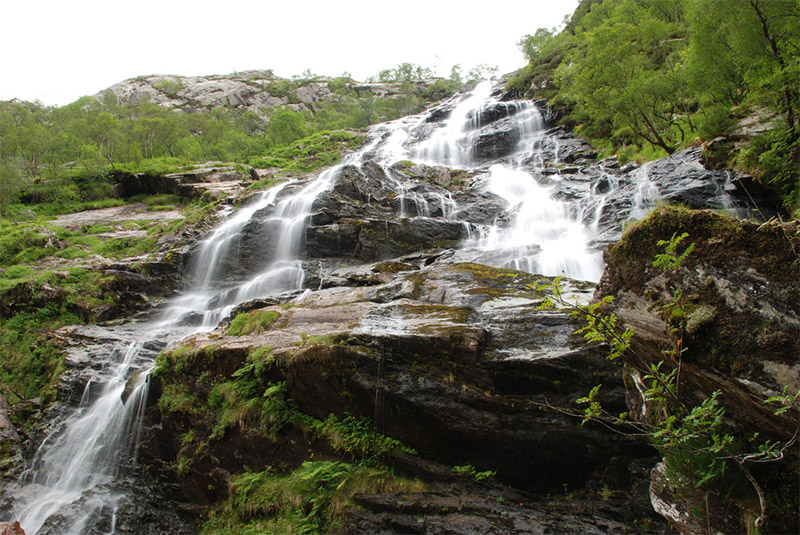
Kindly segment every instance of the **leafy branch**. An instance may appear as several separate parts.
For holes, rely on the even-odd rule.
[[[733,462],[750,484],[758,497],[760,510],[755,521],[757,529],[764,526],[767,516],[767,499],[761,486],[748,466],[752,463],[774,462],[783,459],[787,451],[797,440],[800,427],[789,441],[760,440],[757,433],[748,440],[755,445],[753,451],[744,451],[743,441],[729,430],[725,420],[726,413],[719,400],[721,393],[718,389],[696,406],[688,407],[679,396],[680,375],[682,354],[686,351],[683,342],[688,314],[688,303],[683,291],[676,282],[678,274],[695,247],[694,242],[681,249],[681,244],[689,233],[675,234],[668,240],[660,240],[657,245],[664,247],[663,252],[656,254],[652,265],[671,275],[666,288],[672,297],[658,303],[668,331],[675,336],[674,346],[663,351],[665,359],[656,363],[650,362],[631,348],[634,331],[628,327],[623,328],[621,320],[607,309],[614,299],[610,295],[588,305],[568,301],[565,297],[558,276],[550,282],[538,282],[533,289],[550,293],[539,309],[561,308],[582,321],[584,325],[576,331],[588,342],[607,345],[607,358],[612,360],[624,355],[626,360],[638,373],[644,402],[655,408],[643,421],[632,421],[627,413],[614,415],[604,409],[599,399],[601,385],[595,386],[587,395],[575,401],[584,406],[582,425],[590,420],[622,433],[646,436],[685,481],[694,480],[696,488],[710,485],[725,475],[728,461]],[[800,394],[784,389],[783,394],[767,398],[764,402],[777,404],[776,415],[786,412],[798,401]]]

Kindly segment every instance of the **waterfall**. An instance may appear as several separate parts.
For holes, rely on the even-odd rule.
[[[81,500],[86,500],[86,513],[73,518],[57,518],[57,532],[76,535],[86,533],[86,520],[104,508],[114,511],[121,496],[107,488],[119,474],[120,468],[135,459],[148,389],[147,373],[140,373],[131,379],[130,375],[133,370],[141,370],[141,363],[136,363],[142,349],[140,343],[132,342],[125,348],[116,347],[104,364],[106,368],[94,375],[88,382],[78,408],[47,437],[37,452],[31,465],[21,476],[14,509],[15,515],[28,534],[36,534],[50,517],[63,515],[63,508]]]
[[[305,235],[315,199],[334,188],[345,166],[379,166],[385,174],[384,188],[391,191],[399,207],[397,219],[438,218],[456,221],[461,208],[457,194],[440,189],[417,190],[390,167],[402,160],[469,171],[470,187],[505,204],[505,213],[491,223],[460,220],[463,240],[455,255],[459,259],[549,275],[560,275],[596,282],[602,273],[602,249],[619,236],[622,219],[643,216],[660,194],[648,175],[648,164],[631,173],[606,170],[599,164],[586,171],[566,168],[564,140],[547,131],[538,109],[528,101],[502,102],[493,82],[483,82],[467,95],[457,95],[444,104],[445,119],[435,122],[427,112],[370,128],[369,143],[314,179],[285,181],[264,192],[248,204],[234,211],[198,245],[191,260],[190,288],[164,306],[160,318],[129,327],[125,336],[115,338],[100,362],[94,361],[81,403],[48,434],[17,484],[9,486],[4,503],[11,504],[10,518],[19,519],[27,535],[116,533],[117,514],[126,498],[119,476],[135,461],[150,371],[154,365],[155,350],[146,346],[166,347],[184,335],[216,328],[236,306],[247,301],[303,289],[307,284],[302,259]],[[248,273],[231,270],[241,263],[243,233],[257,221],[270,249]],[[376,391],[376,420],[381,421],[384,401],[379,387]],[[402,329],[402,323],[387,320],[373,329]]]
[[[240,302],[303,288],[304,274],[299,257],[306,223],[313,202],[323,192],[332,187],[343,166],[359,164],[363,155],[374,146],[374,139],[360,151],[348,156],[342,164],[329,169],[304,184],[287,181],[264,192],[248,205],[233,213],[201,242],[195,253],[190,276],[193,287],[167,304],[159,319],[134,328],[136,340],[123,349],[116,343],[87,382],[80,404],[42,442],[30,466],[6,494],[6,501],[11,503],[10,517],[18,520],[28,535],[85,535],[89,533],[115,533],[117,511],[124,494],[113,490],[123,467],[134,462],[147,398],[149,375],[154,366],[155,354],[142,351],[148,341],[174,342],[179,337],[214,328]],[[261,271],[249,279],[228,287],[222,281],[225,275],[222,263],[238,255],[240,233],[258,212],[271,211],[268,221],[278,236],[275,253]]]
[[[427,122],[424,114],[415,121],[406,119],[381,127],[388,131],[387,140],[382,143],[387,149],[382,155],[385,163],[405,159],[435,165],[485,171],[482,180],[484,190],[500,197],[506,202],[512,221],[510,225],[495,225],[475,231],[468,225],[461,258],[499,267],[511,268],[553,276],[558,275],[596,282],[602,273],[602,248],[591,244],[597,237],[591,224],[585,224],[584,199],[569,203],[555,198],[553,189],[540,184],[541,171],[558,164],[558,139],[546,135],[544,120],[536,107],[529,101],[501,102],[492,81],[480,82],[471,94],[451,100],[452,109],[446,120],[425,139],[412,143]],[[506,121],[508,136],[516,141],[510,155],[486,168],[486,159],[477,154],[476,147],[485,129]]]

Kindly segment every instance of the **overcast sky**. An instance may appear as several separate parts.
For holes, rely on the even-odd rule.
[[[49,105],[63,105],[128,78],[150,74],[204,75],[270,68],[279,76],[290,77],[309,69],[313,74],[335,76],[348,72],[358,81],[406,61],[437,70],[447,76],[452,65],[461,63],[464,74],[477,63],[498,66],[502,74],[521,67],[525,62],[515,43],[538,28],[560,27],[565,16],[573,12],[579,0],[505,0],[501,2],[406,0],[385,3],[378,0],[262,0],[139,0],[120,2],[113,0],[4,0],[2,11],[3,24],[0,30],[0,99],[38,100]]]

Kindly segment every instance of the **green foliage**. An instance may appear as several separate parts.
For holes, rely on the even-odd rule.
[[[376,77],[373,77],[367,81],[380,82],[385,82],[412,81],[433,78],[433,72],[428,68],[406,62],[400,64],[394,68],[381,70]]]
[[[0,371],[0,381],[25,398],[42,397],[45,404],[54,399],[58,377],[64,369],[61,347],[48,335],[49,331],[65,325],[82,323],[93,320],[93,307],[110,303],[111,297],[104,288],[107,282],[100,273],[80,268],[69,268],[57,271],[50,269],[34,269],[28,266],[17,265],[6,268],[0,275],[0,301],[6,317],[0,318],[0,359],[4,364]]]
[[[244,473],[231,479],[229,497],[218,513],[212,516],[201,530],[204,535],[273,533],[304,534],[331,533],[339,526],[344,509],[352,505],[352,497],[357,493],[411,492],[424,490],[423,483],[398,477],[389,469],[366,462],[352,464],[340,461],[307,461],[294,471],[284,475],[268,470],[257,473]]]
[[[189,346],[180,346],[168,350],[162,351],[156,359],[156,365],[153,372],[155,376],[167,377],[173,374],[181,374],[197,368],[209,355],[213,353],[214,347],[208,346],[198,349],[194,349]]]
[[[800,137],[792,130],[783,128],[774,130],[754,139],[750,146],[739,155],[738,162],[762,182],[770,185],[783,195],[785,206],[790,209],[800,209]]]
[[[285,107],[279,107],[274,111],[270,117],[267,129],[267,133],[271,143],[277,145],[286,145],[309,134],[307,126],[306,127],[307,119],[303,114]]]
[[[233,319],[228,329],[228,334],[232,336],[241,336],[249,334],[258,334],[268,329],[281,315],[276,311],[255,310],[238,314]]]
[[[552,297],[545,298],[539,306],[540,310],[554,308],[559,305],[569,307],[572,316],[585,321],[585,325],[575,332],[581,334],[588,343],[607,343],[609,347],[608,358],[612,360],[618,358],[629,348],[634,332],[629,327],[623,330],[618,327],[619,322],[616,315],[606,313],[602,310],[612,303],[613,297],[607,296],[599,301],[585,305],[580,305],[576,302],[568,304],[564,299],[560,282],[562,277],[556,277],[550,282],[538,282],[532,286],[534,290],[550,294]]]
[[[321,131],[296,141],[286,146],[277,146],[264,151],[261,155],[252,157],[248,162],[255,167],[278,167],[285,171],[306,172],[312,171],[335,164],[340,160],[343,153],[354,149],[363,143],[364,137],[358,134],[342,131]]]
[[[557,282],[540,287],[552,291],[554,296],[545,303],[545,307],[560,305],[570,307],[577,316],[584,318],[586,325],[580,330],[588,340],[609,344],[609,358],[618,358],[617,346],[622,339],[626,360],[640,377],[644,387],[642,393],[648,408],[647,421],[629,422],[627,414],[615,416],[605,412],[598,398],[600,385],[595,386],[588,395],[577,400],[578,404],[586,404],[583,422],[595,420],[610,424],[631,426],[635,432],[647,436],[664,457],[672,481],[679,489],[688,485],[722,495],[744,499],[754,491],[761,509],[755,525],[763,525],[767,509],[766,496],[748,464],[780,460],[793,441],[783,444],[774,441],[758,439],[758,434],[747,440],[734,434],[726,420],[726,413],[719,401],[720,391],[715,391],[696,405],[687,405],[680,393],[680,372],[682,356],[686,349],[682,345],[689,315],[686,308],[689,304],[681,288],[674,283],[674,276],[684,265],[695,246],[693,242],[680,251],[681,244],[689,233],[674,234],[670,239],[657,241],[664,252],[655,254],[653,266],[673,276],[667,281],[667,290],[672,290],[672,297],[658,302],[669,331],[676,337],[674,347],[663,351],[666,360],[648,364],[647,360],[629,351],[632,331],[622,331],[615,316],[600,309],[567,303],[563,298]],[[766,402],[782,404],[774,413],[784,413],[800,396],[800,391],[793,395],[785,390],[783,395],[770,397]]]
[[[176,173],[187,170],[192,168],[192,162],[188,159],[165,156],[160,157],[150,158],[138,161],[128,162],[118,165],[114,168],[118,171],[132,174],[141,173],[153,176],[163,176],[172,173]]]
[[[484,471],[478,472],[474,466],[470,465],[457,465],[452,467],[451,471],[460,476],[465,477],[473,478],[477,481],[482,481],[488,479],[493,479],[496,475],[496,471]]]
[[[197,412],[199,407],[199,400],[193,395],[189,391],[187,386],[179,384],[168,384],[164,386],[161,396],[158,401],[159,410],[163,413],[181,413],[192,414]]]
[[[675,233],[669,240],[659,240],[657,243],[658,246],[664,246],[664,253],[657,253],[652,263],[652,265],[664,271],[676,271],[682,267],[688,255],[694,250],[695,244],[693,243],[689,244],[683,252],[679,254],[676,251],[682,240],[688,237],[688,233],[685,232],[679,236]]]
[[[174,98],[183,87],[182,81],[176,79],[176,80],[165,79],[160,82],[154,85],[153,87],[163,92],[169,96]]]
[[[731,132],[741,114],[754,109],[767,118],[774,117],[771,133],[751,142],[742,154],[738,148],[717,165],[735,165],[782,193],[790,211],[800,203],[800,160],[798,144],[800,137],[800,92],[796,83],[800,75],[800,15],[796,3],[783,0],[674,0],[669,2],[629,0],[588,0],[581,2],[561,33],[541,28],[518,42],[529,63],[510,79],[506,88],[519,94],[532,94],[550,99],[548,104],[562,117],[562,123],[591,140],[594,145],[625,160],[659,157],[696,142],[698,137],[706,141]],[[658,150],[647,154],[642,150],[646,145]]]
[[[363,419],[358,419],[350,415],[340,418],[332,414],[325,421],[310,421],[306,422],[306,428],[314,437],[325,438],[336,451],[358,458],[380,457],[401,452],[406,453],[414,452],[398,441],[377,432],[370,421]]]

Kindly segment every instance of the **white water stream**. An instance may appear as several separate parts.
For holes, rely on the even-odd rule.
[[[530,102],[502,102],[492,95],[493,85],[485,81],[470,94],[452,99],[449,117],[422,137],[419,132],[425,128],[426,113],[373,127],[371,141],[342,164],[307,182],[285,182],[267,191],[250,204],[234,212],[201,243],[194,256],[193,286],[166,306],[161,318],[138,329],[141,341],[113,346],[90,380],[80,405],[48,435],[18,483],[7,490],[5,503],[12,504],[6,519],[18,519],[28,535],[116,533],[117,508],[124,495],[116,483],[122,467],[134,461],[153,356],[141,353],[142,340],[169,341],[195,331],[213,329],[240,303],[303,288],[305,276],[301,259],[305,231],[314,199],[334,186],[343,165],[361,165],[368,158],[385,168],[402,159],[475,171],[478,187],[501,198],[509,208],[506,220],[478,228],[465,221],[465,240],[459,255],[482,263],[597,282],[602,271],[602,242],[599,246],[600,220],[609,192],[599,195],[591,191],[563,201],[554,194],[561,175],[551,172],[545,180],[545,169],[558,164],[558,139],[546,135],[541,115]],[[259,213],[277,238],[263,266],[246,281],[226,281],[226,265],[238,258],[241,233]],[[482,134],[481,111],[498,107],[511,118],[517,147],[505,158],[489,161],[476,157],[475,144]],[[436,211],[445,219],[454,219],[459,207],[451,192],[443,191],[425,198],[400,180],[392,177],[388,187],[398,193],[401,217],[429,217]],[[647,168],[643,166],[636,186],[641,193],[634,210],[637,216],[658,194],[648,182]]]
[[[342,165],[327,170],[314,180],[301,185],[285,182],[263,193],[249,205],[233,213],[200,244],[195,256],[192,288],[169,303],[158,320],[147,323],[137,329],[139,340],[124,347],[118,342],[109,345],[109,351],[87,383],[79,406],[52,431],[41,444],[30,466],[22,475],[18,483],[7,490],[6,499],[12,505],[6,516],[19,521],[27,535],[84,535],[97,533],[116,534],[117,510],[125,495],[114,488],[121,468],[135,459],[147,397],[149,374],[154,364],[154,354],[144,358],[140,351],[145,340],[172,341],[195,332],[212,329],[238,304],[253,299],[302,288],[304,275],[299,255],[306,223],[313,201],[324,191],[331,188],[340,168],[346,164],[358,164],[369,146],[349,156]],[[277,250],[271,262],[253,278],[233,288],[223,288],[220,282],[222,261],[238,254],[238,239],[242,230],[258,211],[272,209],[270,220],[278,230]],[[184,324],[187,315],[202,315],[202,320],[187,328]],[[288,186],[297,186],[293,192],[278,199],[279,194]]]

